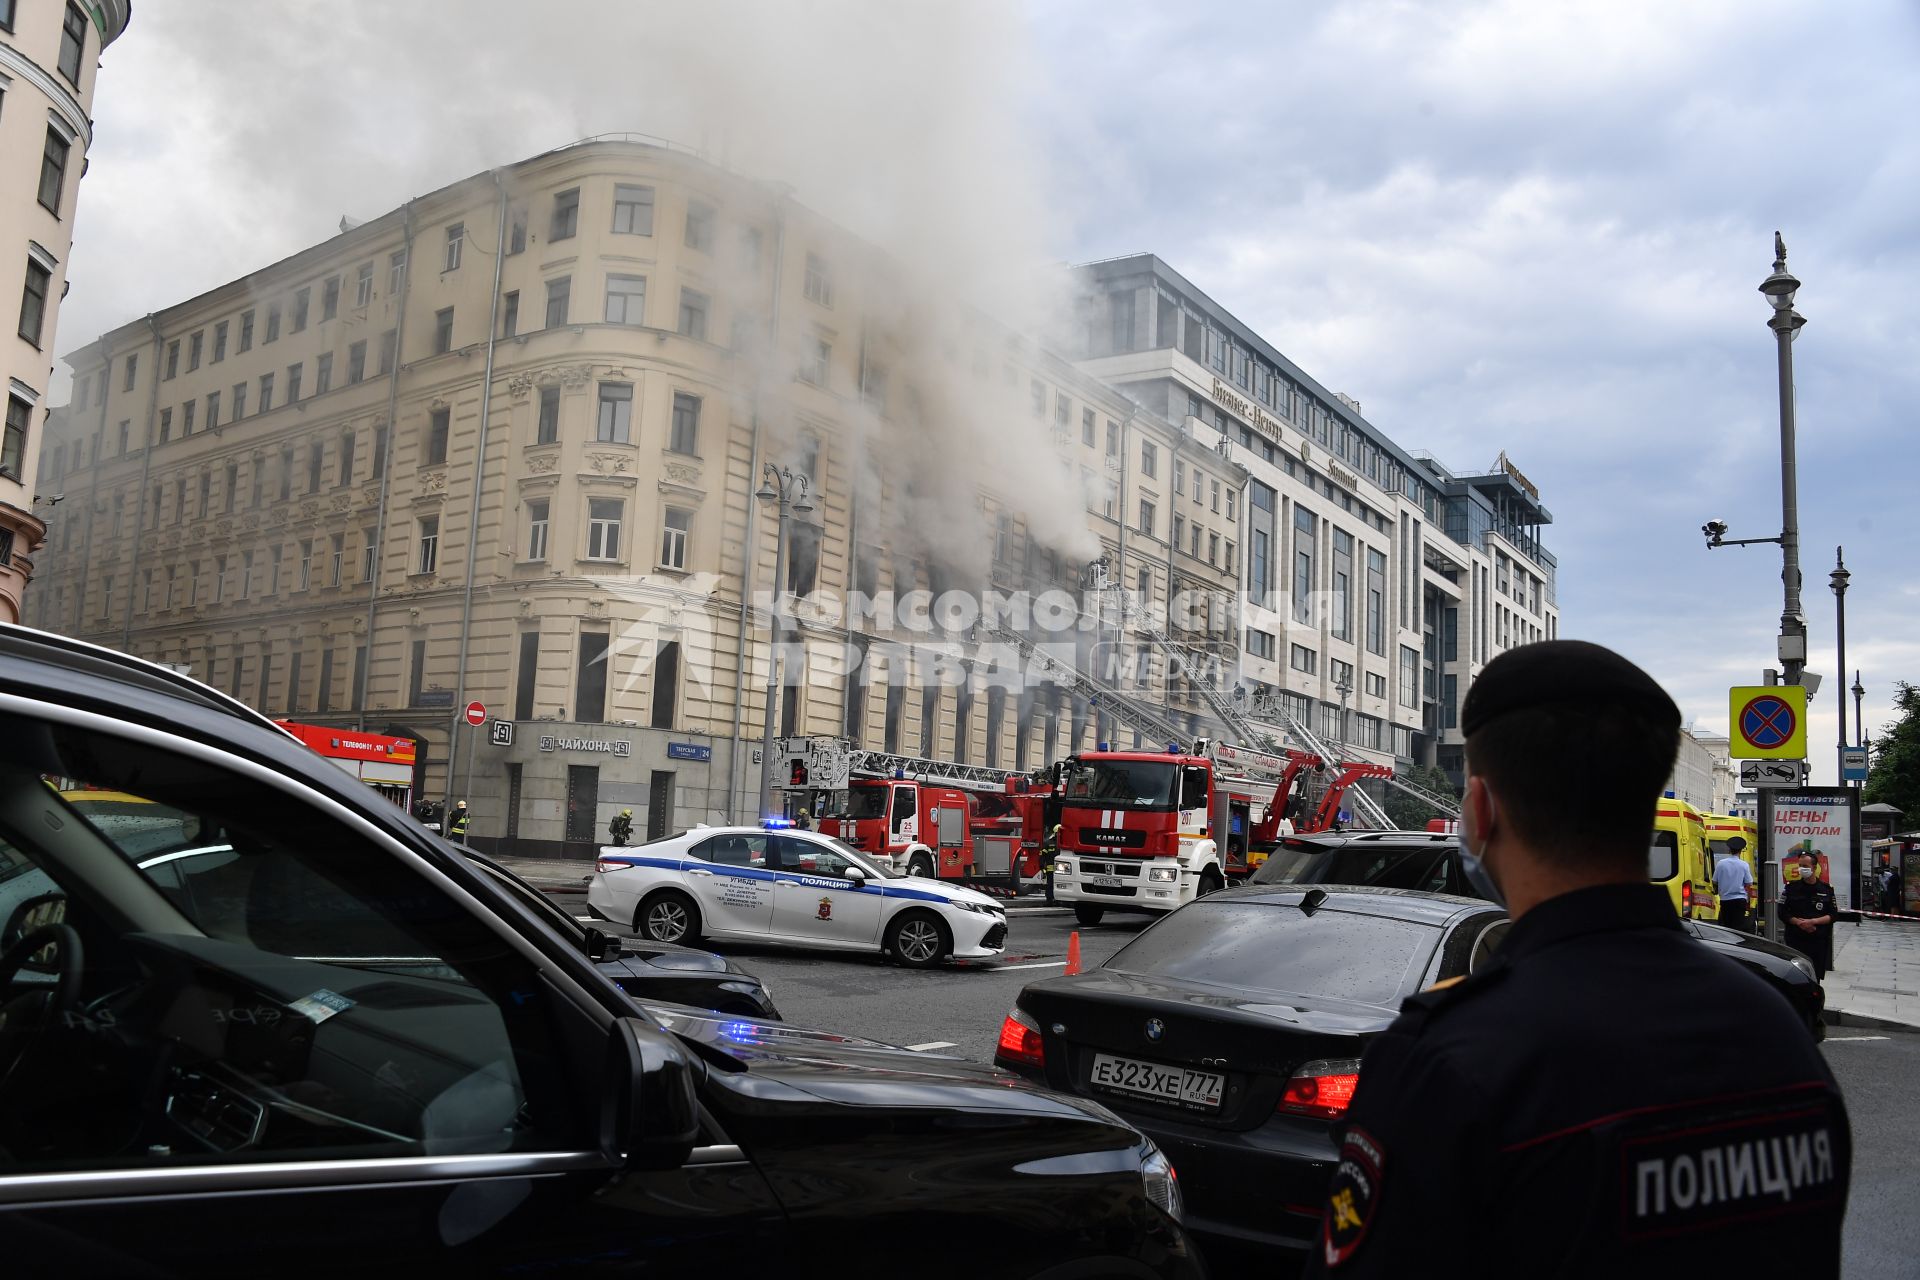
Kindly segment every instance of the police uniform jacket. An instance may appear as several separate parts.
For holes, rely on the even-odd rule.
[[[1818,880],[1797,879],[1784,886],[1778,910],[1783,926],[1780,931],[1782,941],[1807,955],[1823,978],[1832,963],[1832,923],[1816,926],[1810,933],[1785,922],[1795,919],[1832,918],[1838,911],[1837,898],[1831,884]]]
[[[1366,1049],[1310,1272],[1338,1276],[1635,1277],[1720,1274],[1737,1257],[1741,1276],[1836,1276],[1851,1154],[1847,1117],[1833,1076],[1787,1002],[1761,980],[1707,950],[1684,932],[1660,886],[1620,885],[1585,889],[1544,901],[1515,923],[1493,962],[1462,982],[1410,998],[1396,1021]]]

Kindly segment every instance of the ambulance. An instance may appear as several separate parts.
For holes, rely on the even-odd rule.
[[[1649,881],[1666,887],[1678,915],[1683,919],[1712,921],[1718,918],[1718,901],[1714,885],[1704,815],[1690,804],[1668,795],[1658,799],[1649,852]]]
[[[1759,848],[1757,824],[1753,820],[1735,815],[1703,814],[1708,849],[1710,873],[1720,858],[1730,851],[1728,842],[1737,836],[1745,845],[1738,855],[1746,864],[1752,879],[1752,887],[1749,892],[1749,906],[1757,908],[1761,881],[1759,866]]]

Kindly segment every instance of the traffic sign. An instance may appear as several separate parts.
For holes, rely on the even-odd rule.
[[[1731,757],[1743,759],[1776,759],[1803,760],[1806,755],[1806,687],[1797,685],[1737,686],[1730,690]]]
[[[1807,763],[1801,760],[1767,759],[1745,759],[1740,761],[1739,778],[1741,785],[1752,787],[1796,787],[1804,785],[1808,772]]]
[[[465,709],[465,719],[471,726],[478,727],[487,721],[487,710],[482,702],[474,701],[468,704]]]
[[[1843,781],[1864,781],[1868,776],[1868,755],[1865,747],[1842,747],[1842,763]]]
[[[492,724],[490,731],[490,740],[493,745],[500,746],[512,746],[515,740],[515,723],[511,721],[495,720]]]

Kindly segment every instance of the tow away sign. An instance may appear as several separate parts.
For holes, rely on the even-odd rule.
[[[1765,759],[1746,759],[1740,761],[1739,778],[1741,785],[1751,787],[1764,787],[1801,786],[1805,784],[1808,771],[1807,762],[1800,760]]]

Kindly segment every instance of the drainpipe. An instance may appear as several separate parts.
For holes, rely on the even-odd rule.
[[[384,566],[383,546],[389,506],[392,472],[391,462],[397,431],[397,404],[402,365],[405,325],[412,273],[414,200],[403,205],[403,256],[400,290],[396,306],[394,347],[390,358],[389,389],[386,411],[386,449],[375,457],[381,476],[375,531],[374,571],[369,582],[363,640],[368,658],[359,666],[353,700],[357,715],[357,729],[367,732],[367,710],[371,663],[373,659],[378,593]]]
[[[728,823],[735,823],[741,782],[742,725],[748,663],[747,649],[754,584],[759,503],[752,499],[763,463],[758,387],[752,398],[750,464],[747,493],[749,497],[743,542],[739,628],[739,660],[737,664],[726,805]],[[785,218],[783,205],[776,205],[773,274],[770,294],[768,344],[770,352],[778,352],[779,313],[783,275]],[[763,751],[770,750],[771,742],[763,743]],[[776,591],[779,569],[776,565]]]
[[[454,800],[454,786],[460,754],[459,746],[464,710],[465,686],[470,643],[479,522],[499,319],[498,315],[508,219],[508,189],[498,169],[492,174],[499,189],[497,241],[490,305],[468,539],[463,603],[454,702],[449,719],[449,750],[444,813],[450,823]],[[469,738],[478,731],[469,726],[467,730]]]
[[[141,554],[146,542],[141,532],[144,528],[147,495],[149,491],[153,454],[157,444],[154,434],[158,389],[161,368],[162,340],[159,327],[153,313],[148,313],[146,322],[153,339],[153,351],[144,448],[133,541],[133,554],[130,570],[121,648],[123,652],[132,653],[131,637],[135,607],[135,585],[138,581]]]
[[[78,589],[77,613],[74,622],[73,634],[78,637],[85,629],[86,602],[92,564],[91,551],[102,465],[96,451],[91,469],[92,479],[86,502],[86,524],[84,530]],[[100,396],[98,439],[104,440],[109,392]],[[108,374],[107,386],[111,386],[111,372],[112,350],[110,346],[104,351]]]

